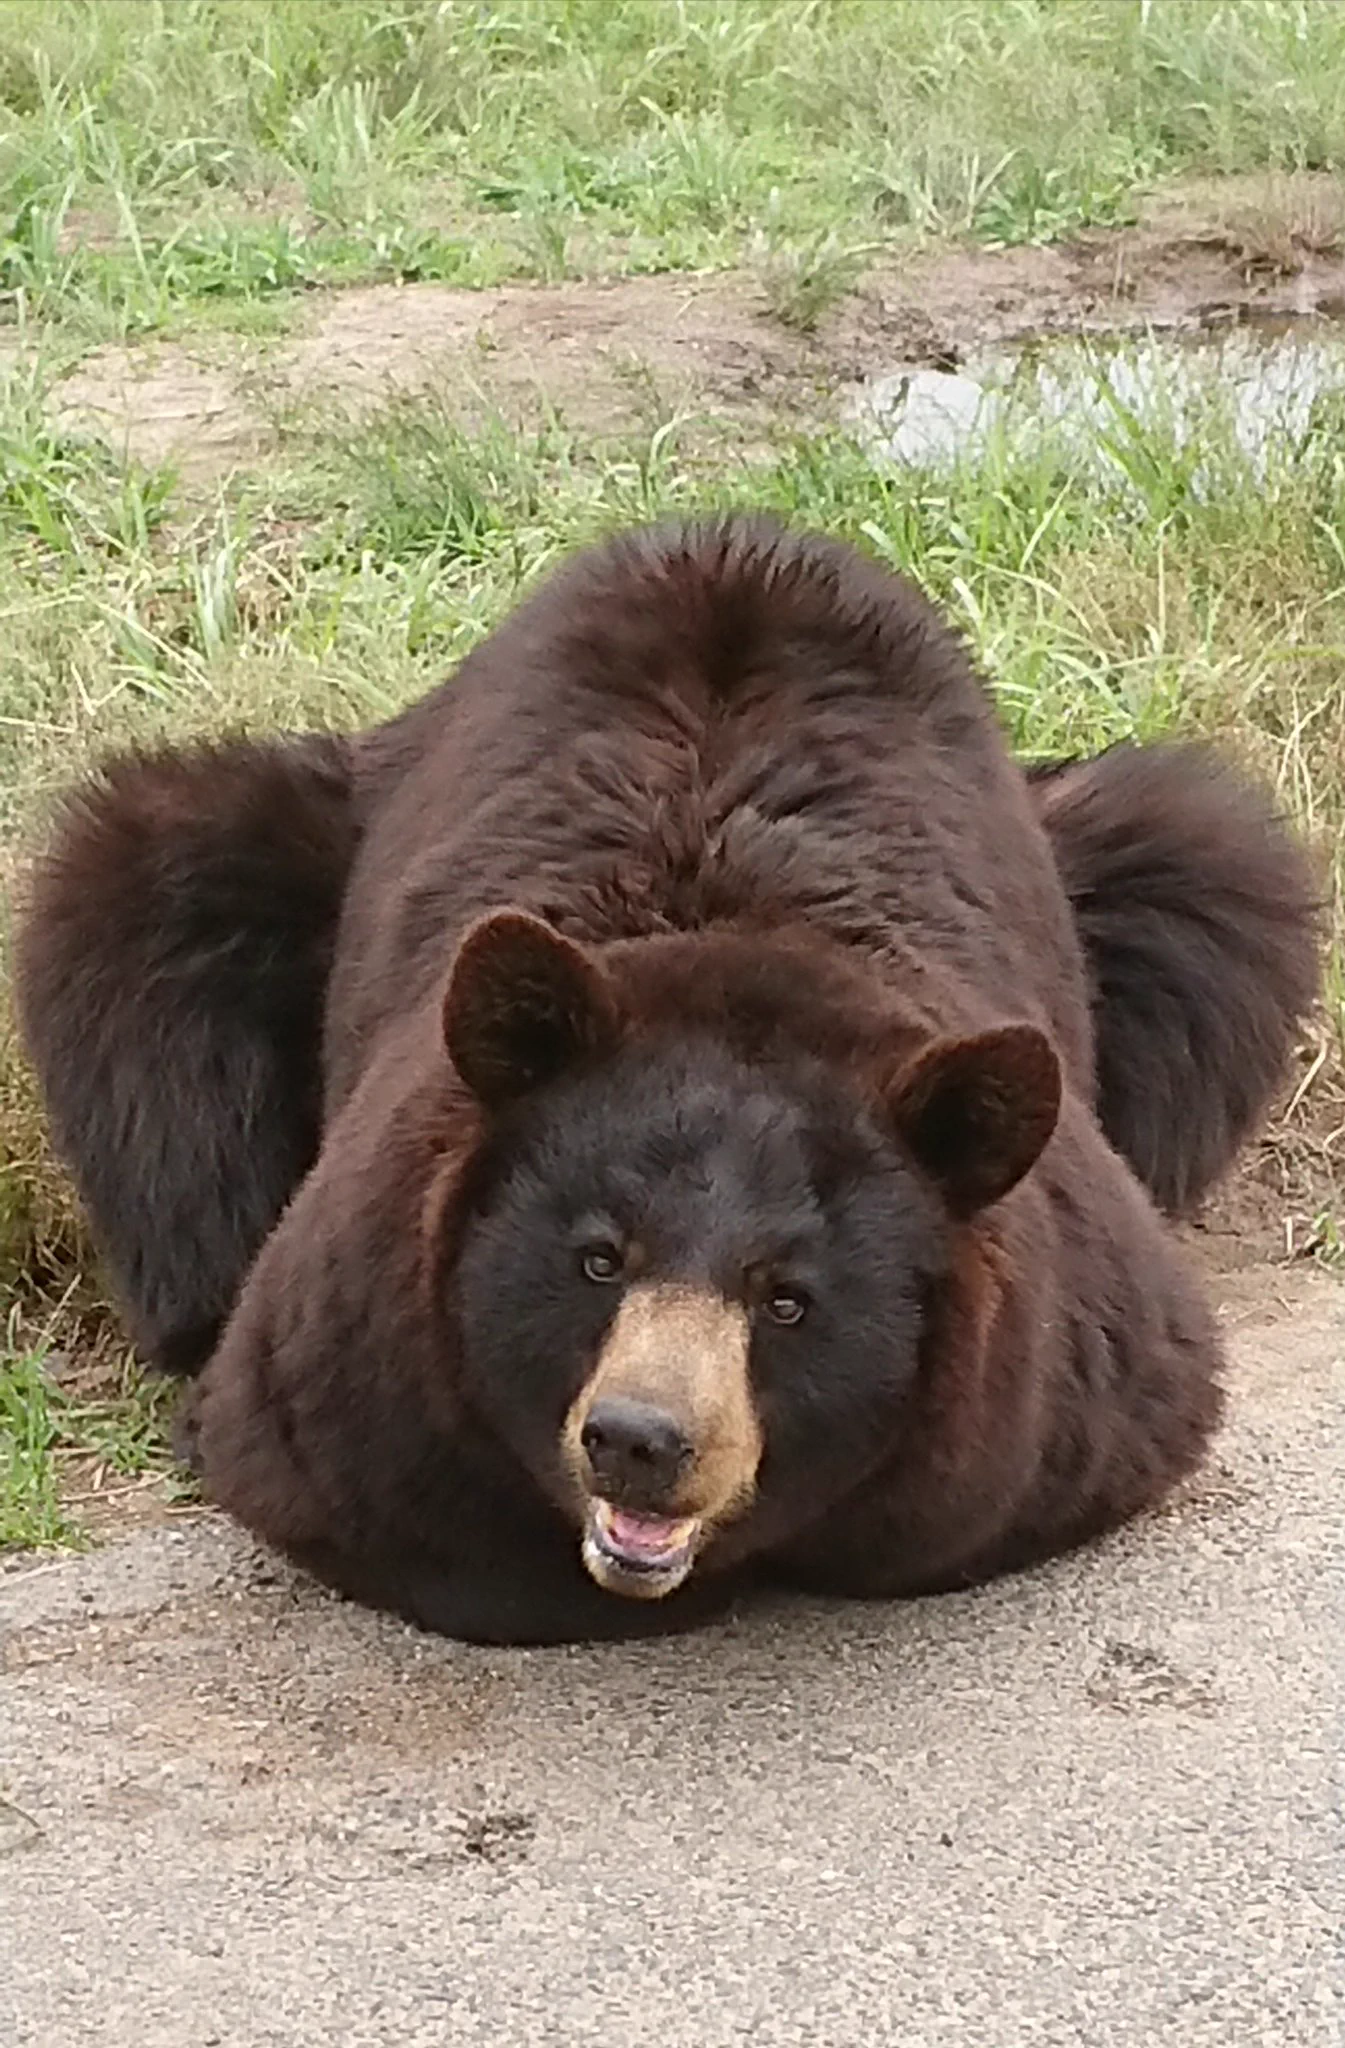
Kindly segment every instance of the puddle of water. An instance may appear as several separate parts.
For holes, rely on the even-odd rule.
[[[1192,487],[1217,470],[1217,454],[1201,459],[1201,448],[1236,447],[1260,477],[1274,448],[1299,443],[1310,429],[1319,400],[1345,390],[1345,334],[1312,334],[1286,321],[1282,327],[1139,339],[1043,340],[971,357],[957,373],[911,366],[869,380],[852,399],[847,414],[877,458],[905,466],[942,469],[983,452],[993,439],[1025,451],[1047,445],[1090,475],[1126,480],[1142,445],[1192,458]]]

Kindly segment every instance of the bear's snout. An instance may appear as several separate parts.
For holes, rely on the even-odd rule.
[[[694,1446],[687,1431],[672,1414],[648,1402],[620,1397],[608,1397],[594,1402],[580,1431],[580,1441],[592,1479],[593,1491],[612,1503],[631,1508],[657,1511],[667,1505],[680,1478],[693,1457]]]
[[[583,1559],[590,1573],[608,1590],[639,1598],[661,1597],[685,1579],[709,1533],[751,1501],[763,1444],[749,1374],[750,1331],[743,1308],[707,1292],[666,1282],[635,1287],[626,1295],[607,1334],[593,1371],[566,1419],[561,1456],[580,1493],[584,1517]]]

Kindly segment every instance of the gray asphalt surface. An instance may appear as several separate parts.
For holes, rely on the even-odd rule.
[[[1345,2037],[1341,1748],[1345,1715],[1345,1289],[1322,1274],[1293,1272],[1229,1294],[1236,1411],[1217,1460],[1187,1500],[1096,1551],[980,1593],[895,1609],[787,1604],[666,1644],[553,1652],[484,1651],[431,1640],[322,1596],[209,1517],[146,1533],[90,1557],[13,1569],[0,1587],[0,2041],[15,2048],[292,2048],[542,2043],[617,2048],[867,2048],[1272,2048],[1339,2048]]]

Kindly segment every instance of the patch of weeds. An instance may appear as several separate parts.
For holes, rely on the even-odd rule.
[[[88,1540],[87,1513],[128,1485],[174,1474],[167,1427],[177,1391],[167,1383],[143,1377],[128,1356],[111,1365],[96,1359],[76,1370],[70,1357],[53,1346],[49,1333],[25,1339],[17,1314],[12,1314],[0,1364],[0,1548],[79,1548]]]
[[[146,1377],[126,1354],[113,1367],[100,1369],[91,1387],[58,1387],[54,1410],[61,1452],[88,1462],[91,1482],[97,1485],[106,1474],[126,1478],[167,1471],[172,1462],[167,1433],[178,1390],[170,1381]]]
[[[530,209],[522,215],[518,231],[519,245],[530,275],[542,284],[559,283],[571,274],[572,264],[570,251],[573,217],[556,209]]]
[[[81,1532],[62,1506],[56,1453],[59,1443],[58,1396],[45,1375],[42,1352],[15,1345],[12,1325],[10,1340],[0,1360],[0,1549],[71,1547],[81,1542]]]
[[[101,441],[53,424],[42,381],[36,373],[18,372],[0,388],[0,529],[30,537],[55,554],[76,555],[91,551],[123,556],[142,550],[167,517],[174,481],[171,471],[117,458]]]
[[[776,319],[795,332],[812,335],[825,315],[855,288],[872,258],[883,250],[881,242],[850,243],[830,231],[799,243],[782,243],[768,231],[758,236],[751,250],[767,306]]]
[[[453,282],[482,286],[520,267],[502,243],[445,233],[429,225],[373,216],[350,230],[283,220],[252,219],[185,227],[165,236],[145,234],[104,247],[76,249],[64,262],[58,278],[29,284],[25,303],[33,317],[60,317],[68,330],[106,339],[177,328],[199,307],[210,324],[239,331],[277,331],[293,315],[269,310],[310,290],[359,282]]]
[[[157,330],[165,339],[196,343],[215,334],[263,343],[293,334],[302,324],[306,302],[299,293],[278,293],[263,297],[241,298],[227,294],[203,299],[184,298],[166,310]]]
[[[395,102],[374,75],[329,79],[295,104],[289,116],[284,143],[287,162],[304,183],[309,204],[320,219],[344,225],[362,220],[383,201],[401,174],[425,161],[432,119],[418,83]]]
[[[712,229],[742,227],[750,215],[753,198],[759,188],[760,154],[752,139],[724,121],[718,111],[666,113],[651,101],[645,103],[650,120],[651,186],[658,192],[663,211]]]
[[[1333,1271],[1345,1270],[1345,1227],[1338,1213],[1324,1208],[1314,1216],[1303,1251],[1317,1262]]]
[[[314,559],[373,557],[381,561],[408,563],[430,555],[442,562],[482,559],[508,536],[533,526],[542,514],[544,495],[567,446],[560,429],[544,429],[536,435],[519,434],[492,416],[468,426],[443,393],[399,397],[335,434],[328,423],[314,449],[306,490],[310,503],[339,508],[314,535]]]
[[[315,280],[315,262],[310,238],[294,223],[283,221],[234,223],[177,234],[145,251],[146,267],[169,300],[227,294],[251,298],[306,286]]]
[[[1345,189],[1336,177],[1279,172],[1269,174],[1252,193],[1244,191],[1238,204],[1224,211],[1222,226],[1247,273],[1284,277],[1298,275],[1311,257],[1337,254],[1345,241]]]
[[[993,177],[976,186],[968,226],[981,240],[1006,246],[1050,243],[1082,228],[1122,226],[1137,219],[1135,178],[1131,169],[1111,177],[1090,175],[1087,170],[1063,170],[1011,151],[1002,161]]]
[[[37,307],[46,299],[59,300],[70,288],[78,259],[63,244],[63,226],[74,188],[72,180],[61,190],[39,195],[32,193],[20,198],[0,243],[0,292],[22,295]]]

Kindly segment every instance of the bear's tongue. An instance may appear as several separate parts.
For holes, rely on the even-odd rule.
[[[631,1556],[652,1561],[681,1548],[694,1528],[694,1521],[661,1517],[615,1508],[604,1503],[601,1519],[603,1535],[613,1547]]]

